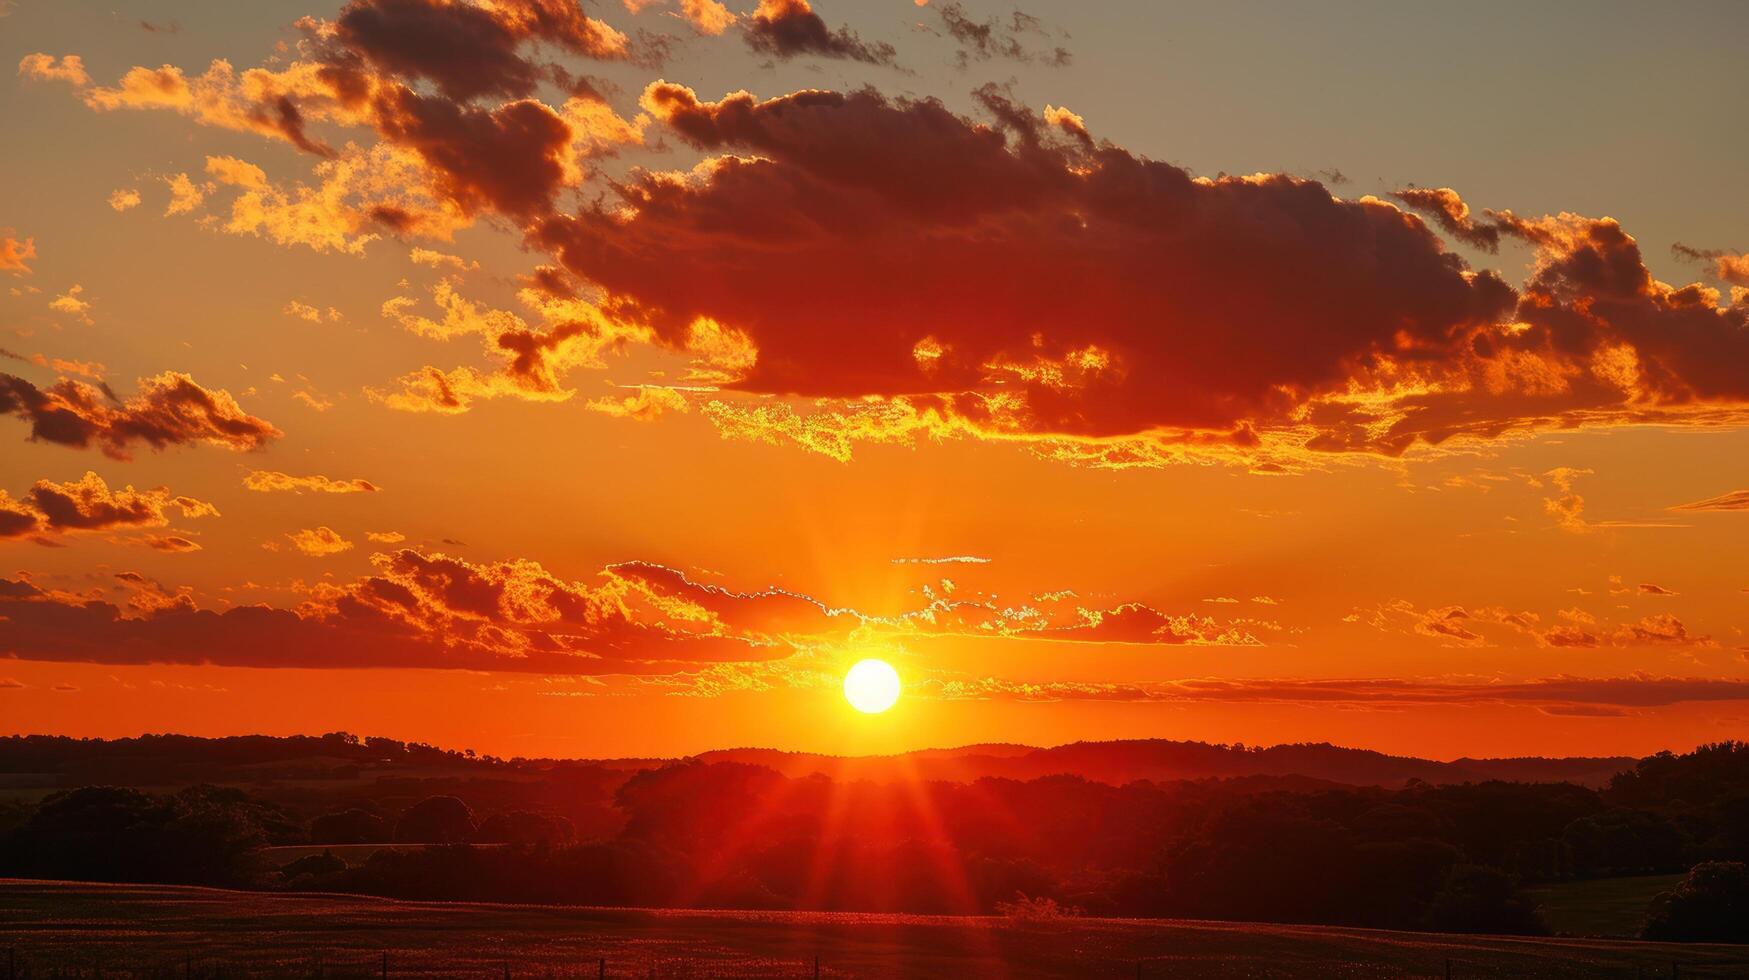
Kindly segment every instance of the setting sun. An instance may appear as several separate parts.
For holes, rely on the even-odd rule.
[[[882,713],[891,708],[899,697],[901,686],[899,677],[895,669],[885,661],[877,659],[864,659],[851,667],[844,679],[844,693],[847,701],[859,711],[870,714]]]

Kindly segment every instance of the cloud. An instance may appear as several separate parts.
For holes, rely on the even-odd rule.
[[[687,412],[691,408],[685,396],[675,389],[658,386],[641,386],[632,394],[616,398],[605,397],[590,400],[586,406],[589,410],[614,417],[644,421],[651,421],[670,412]]]
[[[1640,583],[1638,589],[1640,594],[1666,597],[1680,594],[1653,583]]]
[[[51,310],[69,315],[87,325],[92,325],[94,321],[90,315],[91,303],[81,298],[83,287],[78,284],[73,284],[63,293],[56,296],[48,305]]]
[[[392,531],[380,532],[373,531],[365,533],[367,540],[378,543],[395,544],[405,541],[405,535],[399,532]]]
[[[332,39],[342,50],[329,56],[341,66],[358,57],[381,73],[426,80],[451,101],[467,102],[486,95],[514,98],[531,95],[542,75],[540,68],[522,57],[518,50],[525,42],[544,41],[592,58],[622,59],[630,55],[628,39],[607,24],[584,15],[579,4],[565,0],[510,0],[490,5],[429,0],[353,0],[343,8],[333,26]]]
[[[0,271],[6,271],[16,275],[30,275],[32,270],[27,263],[37,256],[33,238],[26,238],[22,240],[13,237],[8,228],[6,234],[0,234]]]
[[[1653,279],[1633,238],[1611,219],[1473,209],[1454,190],[1409,188],[1387,199],[1340,200],[1321,183],[1277,173],[1205,179],[1094,137],[1082,116],[1053,106],[1038,114],[998,86],[980,88],[971,118],[931,100],[812,90],[761,100],[742,91],[712,102],[667,81],[646,88],[639,117],[622,118],[586,83],[539,59],[543,51],[638,62],[640,45],[561,0],[353,0],[333,20],[303,19],[296,59],[242,72],[218,60],[199,75],[138,65],[108,87],[66,77],[95,110],[154,109],[292,144],[318,157],[309,183],[277,181],[237,158],[209,157],[204,221],[224,232],[355,255],[384,234],[442,239],[485,215],[506,218],[556,261],[538,276],[550,296],[598,296],[601,310],[582,327],[551,320],[542,331],[498,331],[499,368],[424,366],[373,397],[397,408],[455,413],[488,396],[564,401],[562,348],[600,349],[597,337],[654,342],[695,360],[725,392],[699,409],[725,434],[797,445],[846,460],[860,443],[952,438],[1004,440],[1076,466],[1143,467],[1215,457],[1274,472],[1343,452],[1395,456],[1420,447],[1556,428],[1648,423],[1735,426],[1749,419],[1749,299]],[[891,48],[828,26],[805,0],[765,0],[741,22],[749,45],[776,58],[807,54],[891,63]],[[639,143],[655,122],[703,157],[688,169],[615,171],[597,198],[571,210],[596,158]],[[975,21],[954,5],[951,33],[971,51],[1006,57],[1012,40],[1040,32],[1031,19]],[[1531,276],[1516,286],[1451,252],[1439,235],[1482,248],[1519,240],[1535,254]],[[364,128],[377,142],[331,147],[312,136],[317,127]],[[719,362],[698,341],[734,337],[736,358]],[[549,82],[574,94],[557,108],[538,98]],[[70,71],[47,55],[22,72]]]
[[[1590,530],[1591,526],[1584,517],[1585,498],[1574,490],[1574,484],[1578,477],[1591,474],[1591,470],[1560,467],[1544,473],[1544,477],[1550,481],[1559,492],[1558,496],[1545,498],[1545,511],[1556,519],[1560,527],[1573,533],[1583,533]]]
[[[533,288],[521,290],[519,298],[541,316],[542,326],[532,327],[517,314],[471,302],[457,292],[454,279],[444,278],[433,289],[433,298],[444,314],[440,320],[414,312],[418,301],[405,295],[383,303],[382,314],[421,336],[443,340],[472,335],[479,337],[488,356],[498,362],[492,371],[465,366],[447,370],[428,365],[397,380],[392,388],[367,388],[368,397],[399,411],[457,414],[468,411],[476,401],[506,397],[532,401],[568,401],[576,392],[564,384],[565,375],[581,366],[603,366],[603,356],[645,336],[637,327],[626,328],[609,321],[598,308],[586,301],[554,296]],[[595,410],[639,414],[644,418],[668,409],[686,411],[685,399],[675,390],[633,397],[617,403],[602,402]]]
[[[1675,506],[1669,509],[1687,511],[1738,511],[1749,510],[1749,490],[1736,490],[1718,496]]]
[[[1456,604],[1422,610],[1408,600],[1396,599],[1371,609],[1355,609],[1344,621],[1361,623],[1384,632],[1415,634],[1436,639],[1446,646],[1479,648],[1497,645],[1497,638],[1515,634],[1526,637],[1537,646],[1559,648],[1637,647],[1656,646],[1716,647],[1711,636],[1692,633],[1682,621],[1667,613],[1613,626],[1598,623],[1595,617],[1579,609],[1563,610],[1559,615],[1563,622],[1545,626],[1536,612],[1514,611],[1499,606],[1469,607]],[[1655,593],[1614,587],[1611,594],[1639,591],[1643,594],[1675,594],[1666,592]]]
[[[1489,252],[1497,252],[1501,235],[1500,229],[1492,224],[1477,224],[1472,217],[1470,208],[1453,189],[1443,188],[1411,188],[1395,192],[1390,195],[1418,211],[1431,215],[1443,230],[1464,243]]]
[[[102,363],[48,357],[40,352],[26,356],[0,347],[0,356],[32,364],[64,374],[75,374],[101,381],[102,376],[107,372]]]
[[[476,271],[481,267],[478,261],[467,262],[457,256],[425,248],[415,247],[410,250],[409,257],[412,262],[434,268],[448,267],[460,272]]]
[[[317,185],[273,183],[259,167],[234,157],[207,157],[206,170],[220,186],[236,189],[227,214],[215,227],[229,234],[262,237],[281,245],[300,245],[316,251],[360,255],[384,228],[399,233],[445,236],[468,221],[454,204],[444,201],[415,153],[381,144],[364,151],[350,144],[334,158],[316,165]]]
[[[808,55],[886,65],[895,64],[896,52],[892,45],[883,42],[867,43],[847,28],[830,29],[806,0],[759,0],[758,8],[745,20],[745,41],[753,51],[783,59]]]
[[[657,81],[644,94],[645,111],[709,157],[687,173],[639,171],[615,187],[620,202],[542,221],[532,236],[574,274],[607,290],[609,307],[682,351],[695,324],[709,320],[746,337],[755,356],[726,386],[737,391],[841,400],[887,399],[918,421],[894,440],[947,435],[1069,440],[1061,454],[1089,461],[1170,457],[1172,445],[1237,454],[1363,452],[1396,455],[1418,445],[1559,426],[1648,422],[1739,425],[1748,393],[1749,306],[1721,306],[1705,287],[1665,287],[1647,274],[1636,243],[1613,222],[1573,216],[1476,218],[1456,195],[1403,192],[1405,204],[1432,207],[1466,237],[1523,239],[1540,257],[1523,290],[1468,267],[1420,219],[1380,199],[1340,200],[1316,182],[1278,174],[1202,179],[1031,114],[999,89],[979,90],[988,123],[959,117],[937,102],[810,90],[763,101],[741,92],[707,103],[685,87]],[[823,418],[851,444],[864,434]]]
[[[200,608],[186,590],[168,591],[128,572],[117,578],[125,600],[41,589],[24,580],[0,581],[0,649],[24,659],[135,663],[209,663],[244,666],[464,668],[558,674],[665,674],[712,664],[745,664],[775,661],[827,647],[902,639],[969,635],[1063,642],[1161,644],[1235,642],[1204,617],[1172,617],[1136,604],[1093,606],[1066,592],[1040,595],[1017,607],[938,601],[907,614],[883,618],[831,606],[812,597],[780,588],[740,591],[695,581],[676,569],[641,561],[607,565],[590,582],[561,579],[531,560],[480,562],[406,549],[372,556],[373,573],[345,584],[315,584],[295,608],[247,606],[218,610]]]
[[[644,95],[645,108],[700,150],[746,150],[757,157],[716,157],[688,180],[648,173],[624,186],[625,208],[552,220],[537,235],[575,273],[605,286],[678,347],[694,320],[706,316],[746,332],[759,354],[735,388],[827,397],[902,396],[978,426],[1099,437],[1169,426],[1230,427],[1283,408],[1283,392],[1347,386],[1353,364],[1408,344],[1437,346],[1500,315],[1512,291],[1488,274],[1468,274],[1420,224],[1385,204],[1339,202],[1314,183],[1280,176],[1197,182],[1182,171],[1110,148],[1085,158],[1074,146],[1050,144],[1041,125],[994,91],[983,96],[1001,126],[972,123],[931,100],[892,102],[875,93],[807,92],[760,102],[743,93],[704,103],[688,89],[658,81]],[[902,298],[880,284],[902,280],[913,285]],[[810,325],[839,323],[828,335]]]
[[[0,539],[20,537],[35,532],[39,529],[42,518],[40,513],[26,503],[15,500],[5,490],[0,490]]]
[[[155,449],[198,443],[215,445],[239,451],[258,449],[283,434],[269,422],[245,413],[228,391],[203,388],[185,373],[167,372],[139,380],[139,394],[121,402],[105,389],[65,377],[46,389],[14,375],[0,374],[0,414],[13,414],[31,423],[30,439],[79,448],[95,446],[112,458],[128,460],[131,447],[142,443]]]
[[[355,545],[327,526],[320,526],[313,529],[302,529],[285,536],[299,552],[309,557],[325,557],[351,550]]]
[[[146,545],[152,549],[170,553],[187,553],[202,550],[202,546],[195,542],[185,537],[170,535],[172,536],[151,536],[145,539]]]
[[[39,481],[19,501],[0,491],[0,539],[40,532],[95,531],[166,526],[170,521],[169,510],[175,507],[185,519],[219,515],[215,506],[188,496],[175,495],[163,487],[140,491],[130,485],[115,491],[96,473],[88,471],[80,480],[67,482]]]
[[[1147,684],[1037,683],[992,678],[973,680],[933,680],[927,683],[926,695],[952,699],[1049,701],[1070,700],[1138,701],[1170,703],[1281,703],[1313,706],[1338,705],[1362,709],[1486,705],[1524,706],[1573,712],[1591,709],[1653,709],[1688,703],[1711,703],[1749,700],[1749,680],[1667,677],[1638,673],[1627,676],[1599,678],[1560,676],[1519,681],[1496,679],[1259,679],[1198,678]]]
[[[1717,278],[1740,287],[1749,287],[1749,254],[1732,252],[1720,249],[1698,249],[1679,243],[1672,245],[1672,251],[1679,257],[1690,260],[1712,262],[1714,274]]]
[[[337,309],[329,307],[324,317],[323,311],[316,307],[298,300],[291,300],[282,310],[283,314],[314,323],[321,323],[325,318],[330,322],[338,322],[344,319],[344,315]]]
[[[107,198],[107,202],[112,209],[118,213],[126,211],[138,206],[141,202],[141,195],[137,189],[117,189]]]
[[[1028,47],[1027,39],[1044,40],[1049,36],[1039,19],[1017,10],[1011,12],[1006,20],[996,17],[980,21],[968,16],[961,4],[949,0],[936,6],[936,10],[943,27],[961,46],[956,56],[961,68],[973,61],[987,61],[998,58],[1025,63],[1037,62],[1057,66],[1068,65],[1072,59],[1069,50],[1059,45],[1046,50],[1034,50]]]
[[[322,475],[294,476],[278,471],[252,470],[246,475],[243,485],[249,490],[259,492],[291,492],[300,494],[306,491],[334,494],[375,493],[381,488],[365,479],[336,480]]]
[[[179,173],[164,179],[171,189],[171,198],[163,215],[170,216],[192,213],[201,206],[205,199],[206,190],[192,181],[186,173]]]
[[[738,18],[722,3],[717,0],[679,0],[680,12],[682,16],[698,33],[710,36],[720,35],[736,23]]]
[[[66,82],[76,87],[81,87],[90,83],[90,77],[85,71],[81,57],[77,55],[67,55],[57,58],[40,52],[27,55],[19,62],[18,73],[20,77],[33,80],[49,80]]]
[[[1645,617],[1637,622],[1620,626],[1610,637],[1614,645],[1632,647],[1653,646],[1716,647],[1717,643],[1709,636],[1692,634],[1682,621],[1669,613]]]

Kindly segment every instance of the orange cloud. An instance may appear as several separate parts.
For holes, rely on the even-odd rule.
[[[1732,511],[1749,510],[1749,490],[1737,490],[1714,497],[1675,506],[1670,509],[1689,511]]]
[[[40,52],[27,55],[19,62],[18,75],[26,79],[63,81],[80,88],[90,83],[90,77],[85,71],[81,57],[77,55],[68,55],[57,58]]]
[[[202,550],[202,546],[195,542],[185,537],[170,535],[172,536],[150,536],[145,541],[146,545],[152,549],[169,553],[186,553]]]
[[[631,53],[628,38],[611,27],[584,14],[578,4],[557,0],[511,0],[491,5],[430,0],[350,0],[326,36],[338,48],[328,56],[332,65],[349,71],[359,59],[380,73],[427,80],[450,101],[466,102],[487,94],[513,98],[531,95],[542,75],[541,68],[523,58],[518,49],[527,42],[544,41],[595,59],[624,59]]]
[[[6,271],[16,275],[29,275],[32,271],[27,263],[37,256],[33,238],[17,239],[7,234],[0,236],[0,271]]]
[[[717,0],[680,0],[680,11],[683,18],[699,33],[709,36],[718,36],[736,23],[738,19],[725,5]]]
[[[140,491],[131,486],[113,491],[97,473],[88,471],[80,480],[60,483],[46,480],[38,481],[19,502],[0,490],[0,538],[20,536],[36,532],[96,531],[146,527],[161,527],[170,523],[169,510],[175,507],[185,519],[219,515],[214,505],[190,497],[175,495],[162,487]]]
[[[738,154],[709,158],[688,174],[640,172],[616,188],[622,204],[543,220],[532,235],[574,274],[607,290],[607,307],[681,351],[696,323],[710,321],[746,337],[754,355],[729,386],[752,392],[840,399],[890,398],[937,418],[915,430],[1081,442],[1051,451],[1097,459],[1113,450],[1144,460],[1154,449],[1089,445],[1090,440],[1171,438],[1240,456],[1358,451],[1396,455],[1415,446],[1552,426],[1646,422],[1740,423],[1749,392],[1742,346],[1749,305],[1723,307],[1702,287],[1664,287],[1647,274],[1635,243],[1612,223],[1569,216],[1525,220],[1500,211],[1478,219],[1454,193],[1405,191],[1401,197],[1475,240],[1522,237],[1542,256],[1522,294],[1493,274],[1469,269],[1418,219],[1380,200],[1340,201],[1315,182],[1277,175],[1202,180],[1038,118],[994,88],[979,92],[991,124],[962,119],[935,102],[813,91],[761,101],[741,92],[709,103],[682,87],[659,81],[645,90],[645,110],[699,150]]]
[[[84,286],[77,284],[72,284],[65,293],[57,295],[48,305],[50,309],[71,316],[87,325],[92,325],[94,321],[90,315],[91,303],[81,298]]]
[[[1157,701],[1168,703],[1219,702],[1339,705],[1362,709],[1447,705],[1528,705],[1554,709],[1597,708],[1647,709],[1686,703],[1749,700],[1749,680],[1667,677],[1643,674],[1609,678],[1559,676],[1522,681],[1443,679],[1333,679],[1329,680],[1196,678],[1152,684],[1047,683],[1040,684],[999,679],[963,680],[931,680],[927,686],[935,696],[952,699]]]
[[[897,53],[892,45],[882,42],[865,42],[848,28],[830,29],[806,0],[759,0],[758,7],[745,21],[745,41],[753,51],[783,59],[807,55],[864,62],[870,64],[893,65]]]
[[[244,485],[247,489],[258,492],[291,492],[300,494],[306,491],[335,494],[374,493],[381,488],[365,479],[335,480],[323,475],[295,476],[278,471],[251,470],[244,479]]]
[[[782,660],[826,646],[873,640],[970,635],[1096,643],[1174,644],[1258,642],[1202,616],[1173,617],[1133,603],[1109,607],[1087,604],[1070,593],[1042,594],[1017,607],[940,601],[899,617],[879,617],[830,606],[812,597],[777,588],[745,592],[697,582],[673,568],[639,561],[609,565],[591,582],[565,581],[527,560],[480,563],[407,549],[373,556],[374,573],[344,585],[318,584],[295,610],[250,606],[212,612],[184,599],[130,616],[97,596],[47,591],[22,580],[0,582],[0,643],[23,659],[226,664],[245,666],[393,666],[501,670],[559,674],[666,673],[706,664],[744,664]]]
[[[114,459],[128,459],[131,446],[141,443],[156,449],[202,442],[239,451],[257,449],[282,434],[274,425],[244,412],[227,390],[208,390],[183,373],[169,372],[139,380],[139,393],[123,402],[106,389],[64,378],[45,390],[20,377],[0,373],[0,414],[12,414],[31,422],[31,439],[84,449],[94,445]]]
[[[1737,253],[1721,249],[1698,249],[1679,243],[1672,245],[1672,251],[1678,256],[1685,259],[1711,262],[1716,278],[1740,287],[1749,287],[1749,253]]]
[[[1035,50],[1028,46],[1028,39],[1035,42],[1049,39],[1049,34],[1039,19],[1017,10],[1011,11],[1006,19],[995,17],[980,21],[968,16],[962,6],[952,0],[937,5],[937,14],[948,35],[960,43],[957,59],[962,69],[972,61],[987,61],[998,58],[1025,63],[1034,62],[1058,66],[1070,64],[1071,56],[1067,49],[1059,45],[1044,49]]]
[[[327,526],[320,526],[313,529],[303,529],[286,535],[298,552],[311,557],[325,557],[353,549],[354,544]]]

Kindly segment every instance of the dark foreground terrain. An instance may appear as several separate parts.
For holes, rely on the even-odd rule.
[[[806,977],[818,972],[825,977],[1249,977],[1447,977],[1460,977],[1603,978],[1749,976],[1749,956],[1742,947],[1441,935],[1342,928],[1167,920],[1058,919],[1038,920],[826,913],[649,911],[454,903],[419,903],[327,894],[275,895],[204,888],[0,880],[0,957],[10,952],[16,977],[370,977],[374,976],[525,977],[594,977],[603,967],[613,977]]]

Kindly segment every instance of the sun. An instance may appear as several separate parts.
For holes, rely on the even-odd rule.
[[[882,659],[863,659],[851,667],[844,678],[844,695],[853,708],[865,713],[877,714],[888,710],[895,704],[900,694],[901,686],[898,674],[892,666]]]

